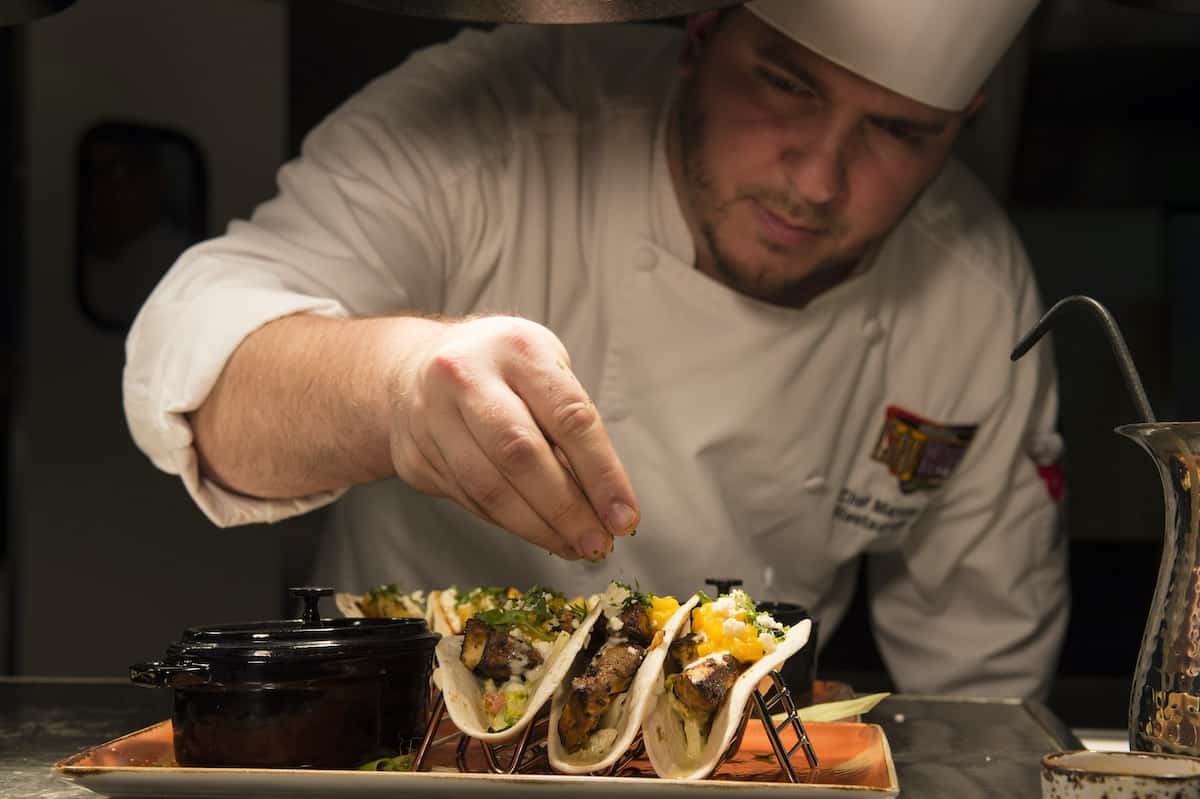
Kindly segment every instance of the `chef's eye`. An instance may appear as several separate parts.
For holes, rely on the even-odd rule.
[[[898,122],[893,120],[879,119],[874,121],[875,126],[882,131],[893,138],[905,144],[912,146],[919,146],[923,141],[923,135],[917,132],[902,122]]]
[[[812,97],[814,93],[808,85],[794,80],[780,73],[759,66],[756,70],[759,77],[772,87],[783,92],[802,97]]]

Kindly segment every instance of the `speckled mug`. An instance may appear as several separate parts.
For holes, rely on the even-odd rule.
[[[1200,758],[1178,755],[1135,752],[1071,751],[1050,754],[1042,757],[1041,782],[1043,799],[1182,799],[1200,799]]]

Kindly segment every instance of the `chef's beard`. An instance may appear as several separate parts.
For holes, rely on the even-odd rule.
[[[693,80],[688,82],[680,96],[679,121],[682,174],[689,195],[688,200],[713,260],[713,266],[722,282],[737,292],[771,304],[792,307],[801,306],[822,290],[848,275],[878,238],[864,241],[848,251],[831,255],[803,269],[800,257],[796,259],[800,274],[782,274],[769,263],[755,263],[733,256],[722,242],[718,227],[736,204],[754,201],[779,214],[808,226],[826,231],[824,235],[833,240],[845,234],[847,225],[827,208],[797,200],[787,188],[751,184],[739,185],[730,199],[722,200],[714,196],[714,183],[704,148],[708,114],[698,99]],[[785,248],[763,240],[764,246],[779,259],[789,254]]]

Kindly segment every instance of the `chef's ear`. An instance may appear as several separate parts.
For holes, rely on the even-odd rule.
[[[679,64],[683,74],[691,74],[696,68],[702,51],[717,29],[719,19],[722,12],[718,10],[713,10],[692,15],[688,17],[686,25],[686,41],[684,49],[680,56]]]

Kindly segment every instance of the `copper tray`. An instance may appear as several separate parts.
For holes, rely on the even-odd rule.
[[[709,781],[658,780],[646,760],[633,761],[634,776],[607,777],[525,774],[512,776],[459,772],[455,766],[455,739],[432,748],[428,760],[431,770],[413,773],[285,769],[226,768],[187,768],[175,764],[171,721],[165,721],[74,755],[54,765],[58,773],[83,787],[105,796],[210,797],[406,797],[487,795],[492,796],[575,796],[670,797],[717,793],[721,796],[792,796],[808,798],[895,797],[899,792],[895,769],[887,740],[880,726],[850,722],[810,723],[805,725],[822,761],[821,769],[809,770],[799,751],[792,758],[804,784],[787,783],[760,724],[753,720],[747,727],[741,749]],[[482,769],[484,761],[478,747],[472,745],[469,766]],[[455,732],[448,721],[440,733]]]

